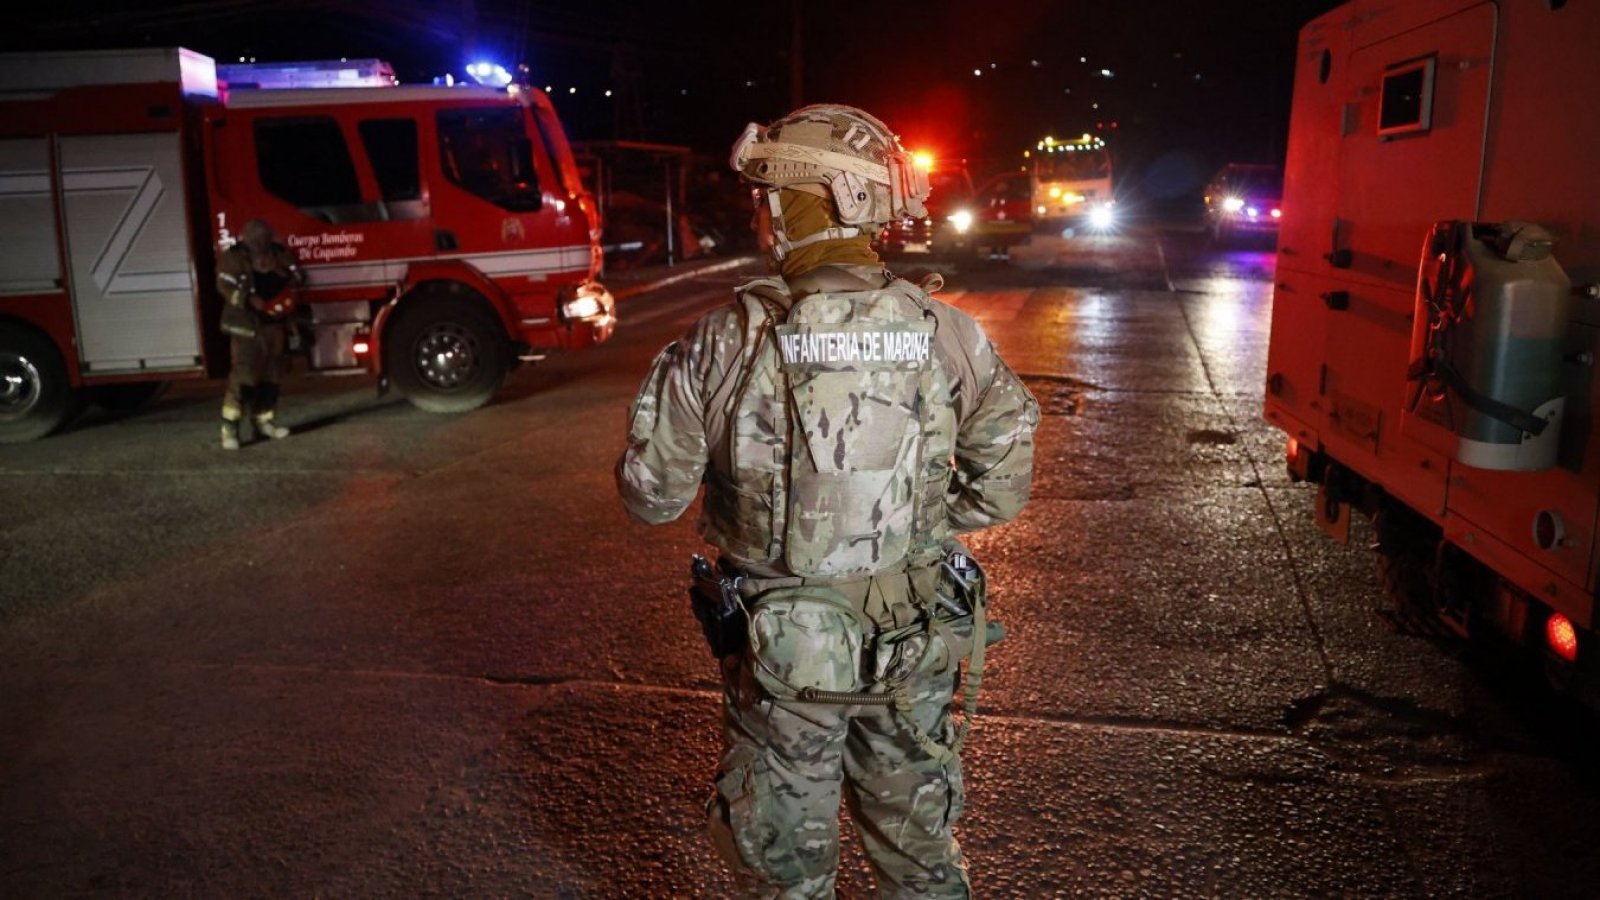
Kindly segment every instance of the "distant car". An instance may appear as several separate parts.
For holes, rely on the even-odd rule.
[[[1283,171],[1276,165],[1231,163],[1219,170],[1205,188],[1205,213],[1207,230],[1213,240],[1220,244],[1226,244],[1243,235],[1258,235],[1276,237],[1282,216]]]
[[[992,177],[977,189],[971,209],[973,218],[969,240],[974,249],[1005,250],[1010,247],[1025,242],[1034,229],[1035,220],[1032,199],[1032,187],[1028,172],[1004,172]]]
[[[877,250],[887,255],[925,254],[935,252],[948,252],[954,243],[952,235],[959,230],[950,222],[952,215],[963,210],[970,210],[975,191],[967,168],[958,161],[939,160],[930,172],[931,193],[925,204],[929,215],[919,218],[909,217],[889,223],[877,238]]]
[[[991,177],[975,190],[965,167],[951,167],[932,172],[933,190],[928,202],[929,216],[890,223],[879,236],[878,249],[888,255],[928,254],[947,257],[975,256],[984,251],[1001,251],[1027,240],[1033,229],[1030,186],[1027,173],[1004,173]]]

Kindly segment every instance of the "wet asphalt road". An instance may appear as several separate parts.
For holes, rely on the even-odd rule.
[[[627,299],[611,343],[515,372],[496,404],[456,418],[422,414],[361,380],[292,378],[282,412],[296,437],[226,455],[214,448],[219,383],[179,385],[137,415],[89,414],[65,435],[0,451],[0,890],[6,896],[339,896],[720,897],[728,885],[701,837],[701,809],[716,751],[717,682],[683,595],[685,561],[698,545],[688,521],[653,530],[626,520],[610,482],[628,402],[653,352],[754,268],[697,275]],[[1361,526],[1348,549],[1331,545],[1310,522],[1311,491],[1286,479],[1281,436],[1260,419],[1274,259],[1261,249],[1218,253],[1191,230],[1150,226],[1117,237],[1039,237],[1003,262],[948,266],[944,298],[976,315],[1044,404],[1034,499],[1019,520],[971,539],[990,572],[994,610],[1010,634],[988,657],[980,722],[966,750],[968,809],[959,829],[981,897],[1592,897],[1600,864],[1588,817],[1600,798],[1591,734],[1472,656],[1386,629],[1372,614],[1381,601]],[[840,894],[869,897],[868,879],[851,844]]]

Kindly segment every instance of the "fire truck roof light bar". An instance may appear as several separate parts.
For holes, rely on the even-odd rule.
[[[377,59],[340,59],[334,60],[223,64],[217,66],[217,79],[231,91],[351,87],[390,87],[400,84],[389,62]]]

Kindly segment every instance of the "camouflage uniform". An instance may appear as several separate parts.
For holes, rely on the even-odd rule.
[[[629,445],[616,466],[619,491],[631,515],[655,525],[678,518],[705,485],[698,532],[746,577],[741,592],[751,607],[755,645],[784,630],[814,639],[806,665],[775,671],[756,649],[724,659],[725,749],[708,809],[712,839],[755,896],[831,897],[838,859],[838,810],[842,790],[884,896],[970,896],[965,863],[952,831],[964,803],[959,757],[946,751],[954,732],[950,707],[971,633],[944,636],[942,648],[925,625],[942,561],[958,534],[1007,521],[1019,513],[1030,491],[1037,404],[971,317],[874,267],[832,266],[791,281],[764,280],[739,288],[739,301],[708,313],[658,355],[630,411]],[[832,533],[828,514],[795,522],[835,501],[825,488],[788,507],[773,500],[777,489],[795,490],[796,458],[810,471],[836,463],[845,471],[870,448],[895,404],[852,396],[852,408],[805,419],[799,388],[786,380],[779,342],[769,332],[797,299],[828,283],[826,301],[868,310],[917,303],[932,316],[931,362],[911,406],[920,418],[920,440],[909,445],[915,474],[900,522],[880,525],[846,569],[819,575],[813,558],[792,552],[797,542],[829,555],[857,537]],[[779,685],[806,678],[824,690],[867,691],[891,680],[909,701],[905,708],[803,702]],[[879,569],[870,554],[897,540],[905,545],[902,557]],[[823,592],[828,602],[785,606],[767,598]]]
[[[250,410],[257,433],[271,437],[287,437],[288,430],[274,423],[275,409],[287,357],[287,307],[272,308],[274,301],[289,298],[304,280],[294,253],[273,239],[271,229],[257,219],[247,224],[241,239],[219,255],[217,270],[217,287],[227,304],[243,312],[243,320],[254,322],[253,336],[230,335],[231,366],[222,409],[223,446],[234,450],[238,441],[238,426],[246,410]]]

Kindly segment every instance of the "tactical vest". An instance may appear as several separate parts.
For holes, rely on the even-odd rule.
[[[712,446],[701,530],[706,538],[736,560],[780,567],[803,577],[842,580],[886,571],[920,555],[937,556],[937,542],[949,534],[944,508],[955,429],[949,376],[935,359],[936,322],[927,293],[902,279],[877,289],[809,294],[789,305],[787,287],[781,280],[761,279],[737,290],[745,325],[744,367],[733,369],[708,405],[716,414],[726,410],[726,446]]]

